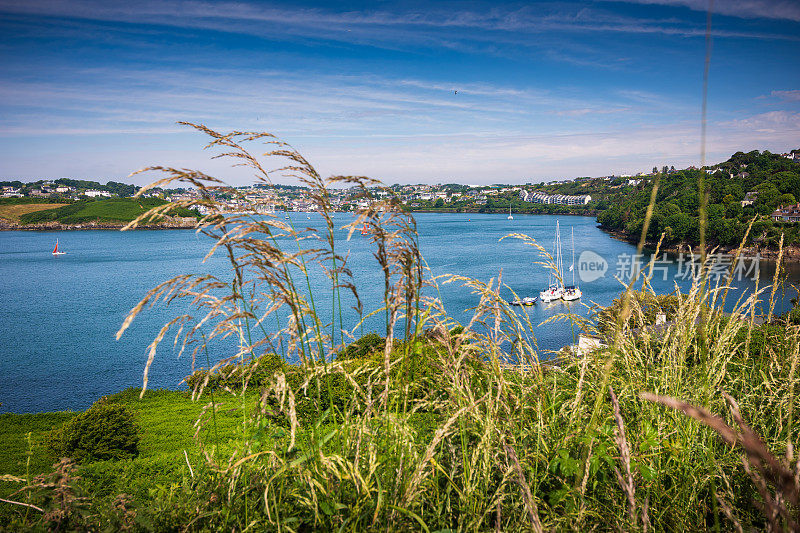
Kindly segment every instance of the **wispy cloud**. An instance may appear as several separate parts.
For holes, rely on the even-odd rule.
[[[773,111],[735,120],[723,122],[721,126],[730,128],[740,131],[749,131],[757,133],[787,133],[787,140],[794,139],[799,142],[797,135],[800,130],[800,113],[782,110],[780,111]]]
[[[375,75],[355,76],[320,74],[310,79],[304,74],[285,70],[255,71],[197,68],[174,71],[168,69],[102,68],[95,67],[74,71],[75,78],[67,81],[59,77],[35,81],[8,79],[0,83],[0,136],[27,135],[51,135],[57,132],[83,131],[108,132],[159,130],[177,120],[201,120],[222,128],[266,126],[289,134],[350,136],[354,133],[374,135],[437,134],[472,131],[477,127],[484,131],[523,131],[532,127],[542,131],[555,131],[562,125],[551,117],[573,117],[625,112],[625,121],[629,122],[657,111],[654,97],[638,102],[630,98],[621,106],[616,98],[574,90],[570,96],[549,90],[477,83],[448,84],[440,81],[409,78],[394,79]]]
[[[516,181],[551,177],[645,170],[667,162],[677,165],[697,163],[700,77],[705,26],[699,2],[663,0],[666,4],[698,10],[635,7],[621,2],[493,4],[479,0],[459,9],[444,4],[379,3],[347,11],[321,3],[314,9],[244,0],[215,3],[207,0],[122,2],[118,0],[0,0],[0,29],[9,29],[0,45],[5,67],[0,75],[0,153],[4,172],[90,176],[99,168],[116,179],[143,165],[157,162],[208,169],[244,180],[248,176],[230,172],[193,149],[196,137],[174,125],[177,120],[202,122],[218,130],[248,129],[273,131],[297,146],[326,173],[368,174],[394,181],[424,180]],[[709,124],[709,159],[749,148],[786,149],[785,143],[800,145],[796,89],[772,90],[797,86],[787,70],[791,57],[775,67],[752,57],[778,57],[800,38],[793,21],[723,21],[713,29],[716,36],[732,39],[715,56],[748,84],[737,85],[715,78],[712,112],[733,120]],[[772,114],[749,113],[756,95],[766,95]],[[761,39],[748,55],[737,52],[752,43],[741,39]],[[91,155],[82,151],[87,143],[97,148]]]
[[[699,163],[699,125],[693,121],[675,121],[659,127],[640,125],[621,127],[615,124],[594,131],[533,135],[521,132],[481,131],[432,134],[388,134],[380,136],[354,132],[349,135],[327,136],[304,135],[301,131],[284,135],[285,139],[298,147],[323,174],[357,174],[374,176],[390,183],[464,181],[476,183],[537,181],[560,177],[636,172],[650,169],[653,165],[673,164],[679,168]],[[210,155],[189,147],[202,145],[202,139],[185,131],[172,130],[169,137],[154,135],[149,144],[140,150],[110,149],[101,154],[85,154],[79,144],[68,159],[48,152],[37,156],[38,175],[97,176],[102,170],[109,180],[124,176],[133,169],[152,163],[175,165],[198,168],[236,183],[246,183],[250,178],[249,174],[208,159]],[[722,161],[737,150],[764,149],[779,152],[800,146],[800,113],[773,112],[709,125],[707,161]],[[23,176],[32,156],[15,155],[4,159],[4,171],[12,175],[17,171]]]
[[[770,96],[786,101],[800,101],[800,90],[794,89],[796,90],[773,90],[770,94]]]
[[[473,36],[455,33],[444,35],[427,32],[468,29],[492,32],[494,38],[505,39],[503,33],[531,34],[555,31],[654,34],[681,36],[702,36],[705,32],[705,25],[676,19],[652,19],[634,18],[587,7],[558,4],[536,4],[519,8],[487,7],[470,10],[454,10],[434,5],[426,9],[405,9],[399,4],[394,10],[337,11],[318,8],[285,8],[246,2],[162,1],[143,1],[133,4],[111,1],[87,0],[29,0],[23,2],[0,0],[0,11],[8,13],[194,28],[268,36],[279,35],[358,42],[375,45],[397,44],[412,37],[412,42],[440,46],[461,46]],[[715,36],[763,39],[797,39],[796,35],[715,28],[713,32]],[[778,18],[800,21],[800,7],[792,8],[789,2],[777,2],[777,10],[762,9]],[[739,7],[734,12],[760,12],[767,1],[731,2]],[[655,3],[686,6],[695,9],[702,2],[691,0],[634,0],[638,3]]]
[[[742,18],[756,18],[779,19],[794,21],[800,21],[800,4],[795,0],[726,0],[713,3],[713,12],[718,14]],[[614,1],[624,1],[641,4],[673,6],[684,7],[696,11],[707,11],[709,7],[709,0],[610,0]]]

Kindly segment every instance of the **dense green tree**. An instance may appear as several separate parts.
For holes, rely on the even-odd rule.
[[[773,183],[769,182],[764,182],[755,187],[755,190],[759,193],[755,203],[756,209],[763,214],[767,214],[775,209],[780,193]]]
[[[697,245],[699,238],[699,205],[701,196],[698,187],[701,181],[705,184],[704,193],[708,200],[706,238],[709,243],[735,246],[740,242],[749,223],[755,218],[754,225],[749,237],[749,243],[757,243],[767,246],[776,246],[782,233],[787,244],[800,243],[800,225],[772,221],[768,216],[779,205],[795,204],[800,196],[800,165],[781,156],[755,150],[747,153],[737,152],[727,161],[713,166],[709,174],[695,168],[662,174],[647,238],[655,242],[663,232],[667,241],[671,243],[684,242]],[[639,236],[650,200],[652,182],[646,182],[636,189],[620,187],[618,181],[611,181],[609,187],[615,191],[597,204],[598,222],[605,227],[623,232],[632,240]],[[754,205],[741,206],[746,193],[754,190],[758,195]]]

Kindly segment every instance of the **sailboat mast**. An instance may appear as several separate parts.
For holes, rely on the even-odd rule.
[[[561,278],[560,281],[561,286],[563,287],[563,262],[561,246],[560,231],[560,226],[557,220],[557,228],[556,235],[557,247],[556,245],[557,253],[557,261],[556,263],[558,275]]]
[[[572,262],[571,266],[572,276],[572,285],[575,286],[575,271],[574,267],[575,259],[574,238],[574,227],[571,228],[572,251]]]
[[[553,279],[553,273],[552,269],[548,269],[548,287],[551,288],[554,286]],[[556,254],[557,247],[557,232],[554,236],[553,253]],[[557,254],[555,258],[555,259],[557,263]]]

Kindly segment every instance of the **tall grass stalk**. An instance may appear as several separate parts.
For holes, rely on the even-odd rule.
[[[754,323],[764,288],[737,300],[730,313],[722,312],[732,277],[715,287],[705,286],[710,263],[703,262],[688,293],[676,290],[670,325],[656,333],[649,329],[645,299],[655,297],[645,272],[624,287],[619,313],[591,320],[571,310],[557,317],[584,332],[603,335],[608,346],[580,356],[570,349],[553,356],[540,350],[529,316],[515,311],[505,300],[502,273],[487,281],[456,275],[431,278],[420,253],[415,222],[390,195],[379,201],[371,193],[380,183],[357,175],[323,179],[302,156],[270,134],[247,132],[218,133],[202,126],[189,125],[211,137],[208,147],[247,167],[267,186],[275,173],[291,175],[309,187],[326,225],[324,235],[297,229],[250,206],[222,215],[215,194],[241,195],[217,179],[195,171],[158,167],[146,168],[168,174],[152,186],[180,183],[198,188],[199,198],[174,202],[172,206],[209,208],[196,230],[214,239],[208,256],[223,250],[236,282],[205,274],[179,276],[152,289],[126,318],[118,335],[149,305],[186,303],[185,311],[164,326],[150,347],[143,386],[159,343],[173,327],[181,348],[200,341],[204,350],[232,338],[241,343],[238,353],[221,356],[194,385],[194,397],[234,376],[249,431],[209,458],[209,474],[194,481],[192,505],[204,513],[191,528],[366,531],[373,530],[481,531],[573,529],[632,530],[793,527],[798,517],[789,474],[797,480],[800,464],[791,463],[799,432],[793,423],[799,329],[772,317],[775,281],[769,298],[771,323],[763,326]],[[352,186],[369,202],[348,225],[349,234],[366,225],[382,281],[380,301],[361,303],[346,256],[338,250],[327,187]],[[437,289],[442,283],[458,284],[476,296],[471,319],[462,325],[449,316]],[[332,317],[319,316],[310,276],[317,267],[329,278]],[[360,337],[368,317],[383,315],[383,339],[360,352],[346,341]],[[545,249],[529,236],[511,234],[542,254],[541,264],[562,278]],[[356,324],[345,324],[341,291],[350,293],[357,316]],[[247,149],[254,143],[267,143],[266,160],[279,162],[271,171]],[[659,184],[655,184],[637,252],[642,251]],[[728,431],[706,414],[729,413]],[[159,206],[145,216],[157,218],[170,210]],[[209,335],[198,340],[202,326]],[[275,345],[284,347],[276,360]]]

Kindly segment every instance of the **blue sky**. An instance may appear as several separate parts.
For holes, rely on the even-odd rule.
[[[682,167],[700,162],[700,120],[707,0],[655,0],[518,3],[478,2],[278,2],[234,1],[0,0],[0,179],[61,177],[147,182],[147,175],[127,180],[127,174],[150,163],[199,168],[238,185],[253,181],[248,173],[211,160],[200,135],[175,124],[179,120],[198,122],[221,131],[240,129],[273,132],[299,149],[324,174],[365,174],[390,183],[522,183],[574,176],[631,173],[666,164]],[[722,161],[737,150],[767,149],[778,152],[800,147],[800,2],[793,0],[716,0],[712,21],[713,44],[709,80],[708,162]]]

